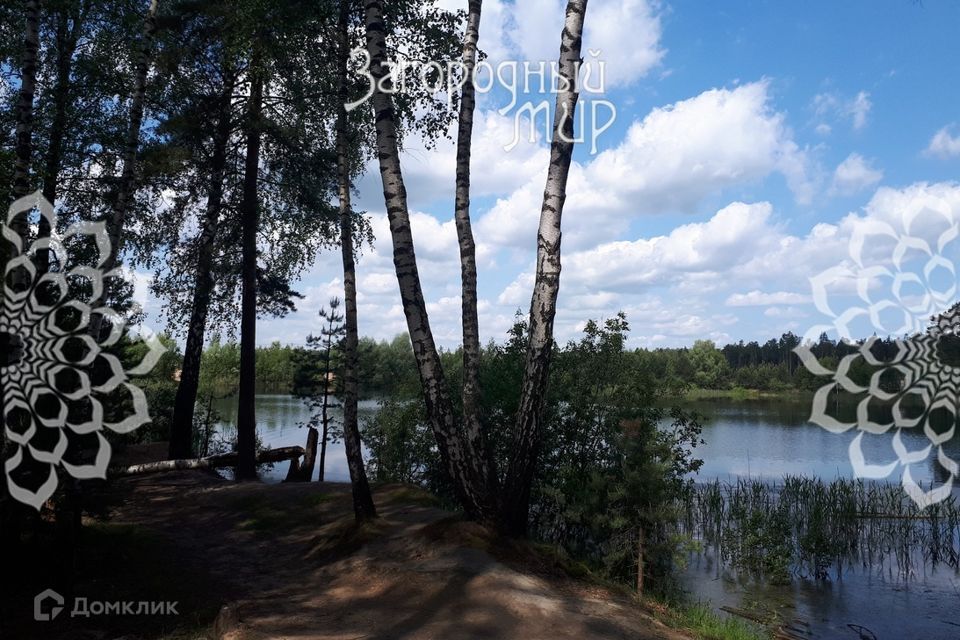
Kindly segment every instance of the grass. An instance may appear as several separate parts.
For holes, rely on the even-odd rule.
[[[295,505],[285,504],[275,504],[264,495],[258,493],[239,497],[231,502],[230,507],[243,516],[240,528],[262,534],[266,534],[283,530],[288,530],[312,522],[319,522],[317,508],[336,497],[328,493],[316,492],[304,496],[297,501]]]
[[[722,399],[739,401],[767,399],[798,398],[808,396],[811,392],[795,389],[786,389],[774,391],[769,391],[739,387],[735,387],[728,389],[709,389],[695,388],[691,389],[685,394],[684,399],[689,401]]]
[[[417,486],[406,484],[397,484],[392,483],[377,485],[376,489],[379,495],[379,499],[391,504],[396,503],[410,504],[427,507],[441,507],[441,502],[437,497],[425,490]]]
[[[703,603],[691,605],[671,609],[674,625],[678,628],[692,632],[698,638],[705,640],[765,640],[771,637],[769,633],[756,624],[719,614]]]

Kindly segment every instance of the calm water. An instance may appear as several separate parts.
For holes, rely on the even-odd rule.
[[[908,583],[893,575],[862,569],[847,570],[840,579],[829,581],[796,580],[785,588],[742,579],[719,566],[710,555],[693,556],[682,578],[693,596],[718,606],[774,611],[786,622],[794,621],[793,632],[797,637],[856,640],[859,636],[846,626],[854,623],[869,628],[881,640],[910,640],[917,637],[932,640],[960,640],[960,575],[950,569],[914,576]],[[809,402],[715,400],[695,402],[691,407],[707,417],[703,432],[705,443],[697,452],[705,462],[698,478],[730,480],[740,476],[777,480],[785,474],[816,476],[826,479],[854,476],[848,457],[848,446],[856,433],[836,435],[809,423]],[[310,416],[304,403],[290,396],[257,395],[257,427],[264,444],[272,446],[305,445],[306,430],[297,426]],[[327,480],[349,481],[342,443],[329,443],[327,453]],[[874,436],[864,442],[868,462],[877,463],[894,460],[889,436]],[[236,417],[236,399],[219,402],[223,432],[231,436]],[[906,433],[903,441],[911,451],[927,446],[923,433]],[[263,475],[266,482],[283,480],[288,463],[280,463]],[[936,469],[929,465],[914,470],[916,480],[926,482],[935,478]],[[371,400],[360,403],[361,419],[376,412],[378,402]],[[950,454],[960,460],[960,444],[955,437]],[[338,408],[330,413],[336,421],[341,415]]]
[[[299,426],[310,419],[310,410],[302,400],[288,395],[272,395],[258,394],[256,398],[257,410],[257,430],[264,446],[273,448],[296,445],[306,446],[307,429]],[[337,482],[349,482],[349,474],[343,442],[327,442],[325,480]],[[218,428],[227,438],[234,437],[237,413],[237,398],[227,398],[216,402],[214,406],[223,419]],[[282,462],[262,471],[261,478],[267,482],[281,482],[285,477],[290,463]],[[360,420],[373,415],[379,407],[376,400],[364,400],[359,403],[358,410]],[[343,413],[338,406],[327,410],[331,420],[340,423]],[[314,476],[315,481],[319,473],[319,451],[318,461]]]
[[[798,637],[855,640],[860,636],[846,625],[859,624],[871,630],[879,640],[920,639],[960,640],[960,575],[948,568],[919,574],[906,581],[897,576],[861,567],[846,570],[838,580],[822,581],[795,579],[790,586],[773,586],[742,578],[720,566],[710,554],[694,556],[682,579],[694,597],[719,605],[777,613],[779,618],[792,625],[791,631]],[[809,401],[717,401],[694,402],[692,407],[708,418],[703,430],[704,445],[698,449],[698,456],[705,461],[699,476],[703,480],[749,477],[776,480],[786,474],[816,476],[826,480],[854,475],[848,456],[848,446],[857,433],[834,434],[809,423]],[[864,451],[868,462],[877,463],[893,461],[890,435],[864,437]],[[916,481],[945,480],[939,468],[930,463],[912,470]],[[903,442],[911,450],[923,449],[928,443],[922,432],[905,431]],[[960,459],[960,444],[955,437],[949,446],[953,459]]]
[[[854,472],[849,459],[849,446],[858,433],[855,428],[843,434],[835,434],[809,422],[810,400],[763,400],[739,401],[721,400],[691,402],[684,405],[707,417],[703,432],[705,444],[698,448],[697,456],[705,461],[698,476],[705,480],[749,477],[774,480],[786,475],[814,476],[825,480],[854,477]],[[890,433],[882,435],[866,434],[863,438],[863,451],[867,462],[873,464],[889,463],[896,459]],[[915,481],[926,484],[936,479],[939,484],[947,478],[932,455],[926,464],[912,466],[911,472]],[[901,438],[909,451],[923,450],[930,443],[920,429],[904,429]],[[960,437],[955,437],[946,447],[953,460],[960,460]]]

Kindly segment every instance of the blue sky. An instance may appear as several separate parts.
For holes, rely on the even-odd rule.
[[[960,52],[954,26],[960,23],[960,3],[942,1],[826,2],[728,2],[592,0],[586,16],[585,48],[600,49],[608,80],[604,95],[584,95],[580,108],[587,111],[591,100],[605,99],[617,106],[616,122],[598,141],[599,153],[591,156],[588,143],[577,148],[564,217],[564,266],[556,331],[560,341],[575,337],[586,318],[606,318],[623,309],[631,320],[633,346],[679,346],[707,337],[718,342],[773,338],[788,329],[800,334],[831,319],[815,307],[809,278],[835,265],[851,263],[850,240],[864,224],[902,225],[903,212],[934,201],[951,216],[960,212],[960,187],[952,182],[960,165],[960,88],[952,77]],[[516,309],[526,310],[531,290],[536,225],[548,154],[545,140],[525,141],[506,153],[518,112],[497,113],[509,100],[502,89],[481,97],[475,128],[473,218],[480,259],[481,322],[484,339],[502,339]],[[451,348],[459,342],[459,264],[453,224],[454,146],[448,142],[429,152],[413,138],[403,156],[418,256],[435,331],[441,344]],[[562,0],[525,0],[521,4],[486,0],[479,44],[493,62],[556,60],[563,15]],[[358,204],[370,213],[377,239],[359,261],[361,333],[386,339],[404,330],[377,172],[373,166],[358,183]],[[317,308],[342,291],[338,252],[321,254],[298,288],[307,295],[296,314],[281,320],[262,319],[258,340],[298,343],[315,328]],[[890,298],[888,283],[872,282],[870,299]],[[871,260],[889,264],[891,254],[875,242]],[[840,286],[841,306],[858,303]],[[459,9],[465,2],[442,0],[440,5]],[[535,102],[550,96],[524,95]]]

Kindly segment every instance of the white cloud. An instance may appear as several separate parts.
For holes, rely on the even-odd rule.
[[[623,143],[617,148],[601,153],[588,168],[590,181],[600,193],[616,193],[626,210],[637,212],[689,209],[707,195],[733,185],[758,180],[773,172],[783,173],[798,199],[805,201],[811,196],[805,154],[794,141],[783,114],[774,111],[770,104],[769,82],[761,81],[730,89],[711,89],[693,98],[654,110],[641,121],[631,126]]]
[[[728,297],[725,304],[728,306],[764,306],[798,304],[810,302],[810,296],[798,293],[781,291],[766,293],[759,290],[754,290],[747,293],[735,293]]]
[[[618,238],[626,230],[629,220],[639,214],[675,212],[690,213],[701,200],[734,186],[757,181],[774,172],[782,173],[801,202],[809,201],[813,188],[807,155],[796,144],[782,114],[772,110],[766,80],[730,89],[712,89],[692,98],[654,110],[641,121],[634,122],[621,145],[602,153],[586,164],[572,163],[564,219],[564,247],[580,249]],[[536,171],[528,182],[494,204],[475,226],[478,242],[493,246],[530,247],[536,235],[546,171],[546,150],[541,154],[530,153],[522,166]]]
[[[935,156],[946,159],[951,157],[960,156],[960,136],[956,136],[952,135],[953,125],[949,125],[940,129],[932,138],[926,150],[927,155]]]
[[[775,229],[767,224],[773,210],[769,203],[748,204],[736,202],[720,210],[707,222],[686,224],[676,228],[668,235],[651,238],[606,243],[589,250],[574,253],[565,258],[565,284],[572,284],[575,290],[637,291],[642,288],[676,283],[689,273],[723,271],[748,258],[747,246],[752,251],[764,251]]]
[[[854,130],[861,130],[867,125],[869,114],[872,108],[872,103],[869,92],[861,91],[852,98],[844,98],[835,92],[828,92],[815,95],[812,104],[815,114],[822,118],[849,119]],[[821,123],[817,128],[818,133],[825,134],[830,132],[829,124]]]
[[[584,28],[583,47],[585,62],[590,62],[589,50],[601,50],[599,60],[605,61],[607,88],[630,85],[661,63],[665,53],[660,44],[662,29],[660,14],[660,3],[652,0],[608,0],[589,8]],[[520,55],[521,60],[553,62],[559,58],[560,36],[564,20],[566,3],[562,0],[518,0],[509,6],[508,31],[513,50]]]
[[[872,107],[872,103],[869,98],[869,92],[860,91],[849,106],[848,108],[853,124],[853,129],[860,130],[866,126],[868,115]]]
[[[852,153],[835,169],[831,190],[832,194],[851,195],[878,184],[883,177],[883,171],[873,167],[872,162],[857,153]]]

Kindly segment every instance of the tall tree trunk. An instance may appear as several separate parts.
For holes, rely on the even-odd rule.
[[[39,0],[28,0],[25,4],[25,24],[20,89],[17,105],[17,117],[15,147],[15,162],[12,186],[12,195],[15,200],[27,195],[30,190],[30,171],[32,156],[32,140],[34,113],[33,109],[36,86],[37,62],[39,43]],[[19,546],[20,526],[8,491],[7,474],[3,464],[7,459],[5,429],[0,429],[0,561],[6,561],[5,554],[14,554]],[[28,233],[28,222],[25,213],[10,221],[11,230],[21,237],[25,249]],[[7,240],[0,239],[2,250],[2,272],[6,282],[6,267],[12,256],[9,251],[13,248]],[[0,416],[6,416],[3,400],[5,391],[0,377]],[[4,286],[0,286],[0,315],[5,313],[3,294]],[[24,286],[23,282],[15,281],[11,284],[18,288]]]
[[[57,62],[56,82],[53,91],[53,115],[43,177],[43,196],[54,206],[58,193],[59,175],[62,167],[64,142],[68,121],[68,111],[70,103],[72,62],[87,9],[87,1],[80,6],[71,2],[69,9],[65,7],[59,12],[56,32]],[[42,272],[46,272],[50,266],[50,253],[48,249],[42,249],[37,252],[37,267]],[[51,230],[48,220],[41,215],[38,228],[38,238],[50,238]]]
[[[175,399],[169,446],[169,459],[185,459],[193,456],[193,422],[198,388],[206,321],[213,285],[213,255],[223,198],[227,149],[232,129],[231,113],[233,84],[230,80],[225,88],[220,107],[219,118],[213,141],[210,181],[207,196],[207,202],[198,242],[195,286],[180,379]]]
[[[508,532],[518,535],[526,534],[531,487],[542,438],[542,418],[553,345],[553,329],[561,267],[561,218],[566,195],[566,187],[574,145],[573,131],[574,115],[578,98],[577,86],[581,56],[582,32],[587,0],[568,0],[560,48],[559,71],[566,84],[557,94],[550,162],[539,223],[536,273],[529,318],[529,338],[521,396],[514,433],[511,462],[507,474],[504,494],[503,517]]]
[[[15,150],[15,161],[12,190],[13,199],[17,199],[27,195],[30,191],[30,172],[32,157],[32,143],[39,42],[39,18],[40,0],[28,0],[25,4],[25,19],[26,25],[23,46],[22,64],[20,77],[21,83],[16,110],[17,116]],[[19,216],[13,229],[25,239],[27,231],[27,223],[26,216]]]
[[[470,218],[470,190],[471,152],[475,99],[473,75],[476,64],[482,4],[482,0],[470,0],[468,4],[468,19],[463,50],[464,82],[461,94],[457,147],[455,214],[461,265],[463,377],[462,396],[464,431],[472,451],[484,452],[480,457],[474,457],[475,472],[485,478],[489,487],[496,487],[498,482],[494,459],[483,429],[480,412],[480,360],[481,352],[477,303],[477,277],[476,250]]]
[[[116,197],[107,226],[110,242],[110,252],[102,268],[103,273],[107,273],[114,269],[118,263],[126,218],[135,188],[136,163],[143,118],[147,79],[152,56],[158,6],[158,0],[151,0],[144,22],[140,49],[137,60],[127,133],[122,153],[122,169]],[[109,299],[111,288],[111,278],[105,278],[101,296],[91,302],[91,310],[100,307]],[[103,319],[102,315],[95,313],[91,317],[91,335],[98,339]]]
[[[376,89],[372,97],[375,116],[378,157],[386,207],[393,244],[393,259],[409,333],[417,364],[426,406],[427,419],[434,433],[444,466],[451,479],[459,501],[470,518],[493,523],[497,521],[497,502],[494,488],[490,487],[485,476],[476,472],[478,456],[486,455],[483,451],[474,451],[471,442],[460,435],[429,321],[418,271],[411,228],[405,187],[401,171],[395,116],[391,95],[382,89],[388,75],[385,30],[381,0],[367,0],[365,12],[367,48],[371,59],[371,72],[376,81]]]
[[[351,0],[340,0],[338,27],[339,37],[339,57],[338,61],[339,87],[338,113],[336,127],[336,144],[338,168],[338,188],[344,291],[344,306],[343,421],[344,440],[351,483],[355,518],[358,523],[377,517],[362,457],[361,441],[358,424],[358,325],[356,275],[354,254],[351,197],[351,167],[349,150],[347,113],[345,107],[349,96],[347,84],[349,49],[349,21]]]
[[[255,51],[250,64],[251,83],[246,126],[247,132],[247,145],[244,172],[242,203],[240,207],[242,218],[242,283],[239,400],[237,430],[237,443],[238,457],[237,480],[256,479],[256,420],[255,416],[256,366],[257,274],[257,240],[259,209],[258,179],[261,143],[263,86],[264,82],[259,56]]]

